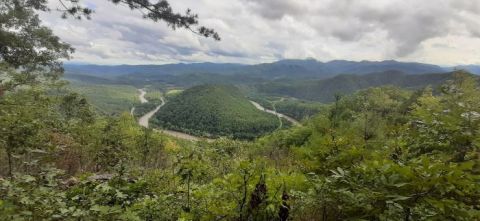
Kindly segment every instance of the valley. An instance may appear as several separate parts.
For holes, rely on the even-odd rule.
[[[286,119],[288,121],[294,125],[302,125],[298,121],[290,117],[280,113],[276,112],[275,110],[271,110],[267,109],[259,104],[259,103],[252,101],[250,101],[257,109],[265,112],[268,113],[272,114],[280,118]]]
[[[326,105],[334,101],[336,96],[347,96],[357,91],[373,87],[394,86],[414,91],[431,85],[435,91],[438,86],[453,78],[453,72],[437,73],[428,73],[441,70],[437,67],[423,64],[386,61],[382,62],[345,62],[337,61],[324,64],[313,61],[290,60],[256,66],[209,64],[189,64],[158,66],[105,67],[97,66],[76,66],[71,71],[67,65],[66,79],[72,79],[73,89],[91,98],[95,102],[104,100],[101,92],[97,94],[85,93],[88,89],[82,85],[91,84],[87,87],[102,87],[114,90],[121,87],[130,88],[147,86],[148,88],[128,90],[137,92],[129,96],[136,97],[129,105],[130,114],[136,117],[142,126],[154,128],[165,133],[200,141],[200,137],[214,139],[223,136],[250,139],[279,129],[300,125],[300,121],[323,111]],[[280,67],[285,68],[293,67],[300,68],[305,72],[299,79],[293,80],[281,73],[273,75],[272,81],[263,78],[255,82],[245,81],[247,75],[242,70],[251,70],[260,67],[263,73],[257,76],[272,76],[270,71]],[[341,71],[349,71],[353,74],[342,74],[332,75],[310,72],[310,68],[322,66],[337,68]],[[101,107],[108,103],[126,103],[112,96],[111,101],[98,104],[101,112],[112,114],[121,114],[121,110]],[[257,118],[264,122],[256,126],[244,120]],[[214,89],[202,95],[202,90],[189,93],[190,88],[194,90],[203,87],[207,91],[210,86]],[[111,73],[102,77],[96,69],[105,71],[112,68]],[[138,85],[146,82],[137,81],[148,76],[148,85]],[[127,78],[131,81],[124,86],[117,84]],[[267,114],[262,116],[255,112],[250,106]],[[194,73],[201,70],[213,73],[198,75]],[[141,72],[146,70],[145,74],[132,75],[130,71]],[[368,70],[381,71],[377,73],[364,73]],[[350,69],[342,68],[346,64],[351,65]],[[150,74],[159,71],[158,77]],[[167,83],[162,79],[172,79]],[[272,115],[279,119],[273,121]],[[153,96],[148,101],[146,96]],[[113,74],[114,70],[121,74]],[[190,96],[182,96],[185,92]],[[395,71],[390,68],[400,68]],[[82,73],[88,69],[89,73]],[[420,74],[419,71],[428,71]]]
[[[31,137],[17,140],[0,135],[14,147],[17,155],[11,158],[11,164],[1,164],[0,176],[10,176],[2,171],[20,171],[35,175],[13,179],[16,185],[0,187],[0,192],[17,192],[19,188],[28,187],[31,191],[21,195],[22,199],[11,197],[7,201],[18,202],[28,199],[43,205],[39,200],[37,188],[53,192],[46,197],[60,208],[67,204],[83,212],[83,217],[107,220],[132,213],[110,209],[129,200],[136,203],[125,208],[142,210],[134,216],[148,218],[145,214],[167,220],[171,217],[197,217],[207,220],[223,216],[236,220],[245,214],[256,214],[248,209],[242,209],[243,199],[251,205],[258,194],[262,195],[256,208],[263,213],[270,204],[273,212],[266,215],[269,221],[277,217],[284,205],[292,206],[288,216],[293,220],[316,220],[319,210],[327,217],[340,212],[343,217],[359,217],[357,211],[367,211],[379,202],[388,204],[392,201],[402,207],[423,207],[433,201],[443,205],[453,201],[469,205],[480,196],[476,188],[464,190],[463,185],[475,187],[478,164],[475,159],[480,108],[479,77],[464,71],[438,73],[406,74],[395,70],[367,74],[341,74],[330,77],[308,77],[296,80],[281,77],[259,82],[243,81],[244,77],[229,74],[224,78],[206,74],[197,80],[197,75],[179,74],[178,79],[189,79],[189,83],[165,82],[159,78],[145,82],[121,82],[124,76],[114,77],[94,76],[82,77],[77,73],[74,80],[64,77],[71,82],[66,88],[49,90],[43,94],[37,91],[25,91],[9,94],[0,102],[1,110],[14,113],[0,119],[0,126],[8,127],[7,133]],[[405,215],[403,210],[386,209],[373,212],[367,218],[383,216],[393,217]],[[418,191],[426,189],[427,200],[409,201]],[[476,217],[475,210],[466,205],[461,207],[474,215],[458,212],[456,216]],[[22,164],[33,157],[46,169]],[[429,208],[441,217],[447,216],[441,209]],[[44,162],[53,162],[58,170],[52,170]],[[443,192],[443,187],[454,188],[456,192]],[[0,152],[0,157],[8,158],[8,152]],[[77,198],[96,200],[78,202]],[[63,198],[64,192],[74,198]],[[40,180],[44,185],[27,180]],[[232,206],[220,210],[226,203]],[[98,213],[99,207],[108,212]],[[196,205],[207,204],[206,209]],[[19,116],[24,122],[18,125]],[[285,200],[289,196],[300,196]]]
[[[177,138],[186,140],[191,141],[196,141],[205,140],[210,141],[210,139],[196,137],[185,133],[177,132],[179,131],[163,130],[159,130],[155,129],[155,131]],[[162,103],[159,105],[154,109],[142,116],[138,119],[138,124],[146,128],[149,128],[149,122],[152,117],[156,114],[163,105],[165,105],[165,101],[163,97],[160,98]],[[148,103],[148,100],[144,96],[148,93],[143,89],[139,89],[137,90],[141,93],[139,95],[139,99],[144,103]],[[133,106],[131,114],[133,115],[135,108]]]
[[[464,0],[421,1],[232,0],[224,1],[201,0],[1,0],[0,5],[0,221],[269,221],[465,221],[480,220],[480,63],[478,22],[480,18],[480,1]]]
[[[271,114],[279,118],[280,125],[278,126],[281,130],[283,124],[281,118],[285,119],[294,125],[300,125],[300,122],[292,118],[280,113],[275,112],[277,111],[267,109],[254,101],[249,101],[255,108],[266,113]],[[165,105],[165,101],[163,97],[160,97],[161,103],[152,110],[141,116],[138,120],[139,125],[149,129],[149,122],[152,117]],[[154,130],[168,135],[174,137],[191,141],[198,141],[203,139],[208,141],[212,141],[212,139],[206,138],[202,138],[191,135],[177,131],[169,130],[162,130],[156,129]],[[149,102],[145,97],[147,93],[145,89],[138,89],[139,95],[139,99],[143,105]],[[132,107],[131,114],[133,116],[135,111],[135,107]]]

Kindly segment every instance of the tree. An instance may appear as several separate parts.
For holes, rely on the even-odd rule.
[[[74,51],[68,44],[61,42],[59,38],[53,34],[51,30],[40,24],[41,22],[33,9],[43,9],[42,5],[35,4],[35,1],[5,0],[0,3],[0,74],[6,76],[8,80],[0,83],[0,96],[6,91],[12,91],[17,87],[23,85],[31,85],[50,80],[56,80],[63,71],[62,64],[58,59],[65,58],[69,59],[69,54]]]
[[[37,138],[39,132],[43,126],[42,121],[47,118],[46,115],[43,119],[38,117],[45,111],[46,104],[48,101],[42,99],[39,94],[31,91],[17,94],[15,97],[9,95],[4,99],[0,101],[0,147],[6,151],[8,166],[8,176],[12,177],[17,165],[15,156],[26,152],[32,148],[41,148],[42,145]]]
[[[0,78],[0,95],[0,99],[6,91],[11,91],[22,85],[31,85],[52,80],[56,80],[62,75],[63,71],[61,59],[69,59],[74,50],[70,45],[61,41],[58,37],[54,35],[50,29],[42,25],[36,11],[49,11],[47,4],[48,0],[5,0],[0,2]],[[130,9],[142,11],[145,19],[151,20],[155,22],[163,21],[174,30],[180,28],[184,28],[204,37],[210,37],[216,40],[220,40],[219,35],[212,29],[201,26],[194,29],[198,24],[198,15],[192,13],[191,10],[187,10],[185,14],[175,13],[168,2],[164,0],[153,2],[149,0],[109,0],[118,5],[127,5]],[[77,0],[58,0],[64,8],[62,17],[66,18],[70,16],[80,19],[83,17],[90,18],[93,10],[81,6],[81,1]]]
[[[107,0],[118,5],[126,5],[132,10],[137,10],[142,12],[143,18],[151,20],[155,22],[163,21],[174,30],[179,28],[183,28],[191,31],[196,34],[206,37],[210,37],[218,41],[220,38],[219,34],[212,29],[203,26],[197,27],[195,30],[194,26],[198,26],[198,15],[193,13],[189,9],[183,14],[173,12],[173,10],[168,1],[164,0]],[[63,8],[63,18],[70,16],[80,19],[83,17],[89,19],[94,10],[81,6],[81,1],[75,0],[64,0],[66,1],[59,0]],[[46,8],[45,4],[41,5]],[[64,3],[68,1],[68,5]],[[36,0],[40,2],[43,0]]]
[[[81,97],[76,93],[72,93],[64,96],[61,101],[59,105],[59,110],[62,115],[67,122],[73,119],[78,119],[85,123],[93,123],[94,119],[94,113],[91,111],[90,106],[85,98]]]
[[[417,147],[411,151],[415,154],[436,153],[447,153],[453,155],[453,161],[460,162],[471,159],[475,154],[479,147],[478,138],[478,131],[480,128],[480,94],[478,85],[476,79],[470,75],[462,72],[456,72],[454,79],[442,86],[440,96],[434,96],[431,89],[425,90],[412,107],[412,113],[414,120],[411,124],[411,145]]]

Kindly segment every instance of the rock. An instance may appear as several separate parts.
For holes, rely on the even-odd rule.
[[[75,185],[79,183],[79,180],[77,178],[73,177],[70,178],[62,182],[62,184],[66,187],[70,187]]]
[[[110,180],[115,176],[112,174],[95,174],[97,175],[90,176],[89,179],[91,181],[106,181]]]

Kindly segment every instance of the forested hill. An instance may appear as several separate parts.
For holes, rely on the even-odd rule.
[[[265,77],[274,78],[312,78],[310,77],[324,78],[331,77],[340,74],[351,74],[362,75],[377,72],[381,72],[391,70],[399,71],[410,74],[417,74],[430,73],[445,72],[445,69],[435,65],[411,62],[400,62],[392,60],[378,61],[359,61],[361,62],[342,60],[335,60],[327,62],[320,62],[313,59],[301,60],[289,59],[291,60],[283,60],[273,63],[261,64],[245,67],[249,73],[254,73]]]
[[[168,101],[165,106],[161,108],[152,123],[161,127],[168,129],[179,130],[190,134],[213,137],[220,136],[230,136],[237,138],[250,139],[274,130],[279,126],[279,121],[275,116],[268,114],[256,109],[243,95],[238,89],[231,85],[201,85],[189,89]]]
[[[335,94],[350,94],[361,89],[389,85],[410,89],[418,89],[430,85],[434,87],[443,83],[447,80],[453,78],[453,73],[423,74],[415,75],[411,75],[396,71],[384,71],[386,72],[375,73],[364,75],[339,75],[332,78],[312,81],[305,81],[287,82],[283,81],[271,82],[257,85],[258,90],[263,93],[274,95],[290,96],[298,98],[323,102],[330,102],[334,100]]]

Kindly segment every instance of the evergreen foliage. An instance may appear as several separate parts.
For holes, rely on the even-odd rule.
[[[0,103],[2,114],[0,122],[1,169],[0,188],[0,220],[113,220],[211,220],[215,219],[236,220],[435,220],[478,220],[480,216],[479,144],[478,133],[480,129],[480,91],[476,80],[466,73],[457,72],[453,79],[442,86],[439,94],[433,94],[429,87],[414,93],[393,87],[372,88],[344,97],[337,97],[336,101],[314,117],[305,121],[305,126],[276,131],[255,141],[235,141],[223,138],[210,142],[182,142],[140,127],[129,114],[111,118],[96,116],[80,96],[73,94],[60,96],[30,89],[7,94]]]
[[[259,91],[266,94],[280,96],[286,96],[322,102],[333,102],[336,95],[349,95],[359,90],[371,87],[389,86],[395,86],[410,89],[419,89],[430,85],[435,87],[440,85],[453,77],[453,73],[426,74],[408,75],[398,71],[385,71],[385,72],[366,74],[368,75],[339,75],[331,78],[319,80],[282,81],[277,81],[269,82],[257,85]]]
[[[156,115],[155,119],[153,123],[163,128],[182,131],[192,134],[210,137],[227,136],[243,139],[251,139],[276,129],[279,123],[277,117],[257,109],[246,99],[238,89],[231,85],[204,85],[191,88],[174,97],[165,104]]]

